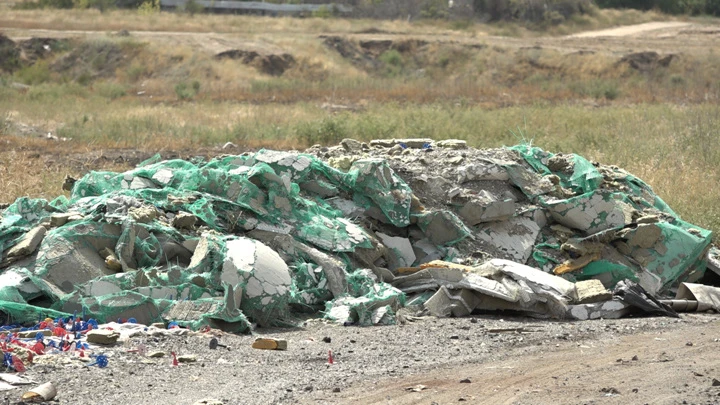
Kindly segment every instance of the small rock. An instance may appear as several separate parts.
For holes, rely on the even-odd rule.
[[[118,332],[110,330],[104,329],[98,329],[89,331],[86,336],[88,343],[93,343],[107,345],[111,345],[116,343],[120,336]]]
[[[456,340],[460,338],[459,337],[458,335],[453,335],[449,337],[451,338],[450,339]]]
[[[312,392],[314,389],[314,387],[312,386],[306,386],[305,388],[304,386],[304,391],[308,392]]]
[[[331,337],[324,337],[323,340],[323,342],[327,343],[331,343],[332,340]]]
[[[460,383],[470,383],[472,382],[470,378],[467,378],[460,380]]]
[[[639,359],[640,358],[636,355],[634,355],[631,360],[634,361],[638,361]]]
[[[193,363],[197,361],[197,356],[193,354],[188,354],[184,355],[177,356],[178,363]]]
[[[222,401],[214,399],[202,399],[192,404],[195,405],[224,405],[224,403]]]
[[[720,386],[720,380],[719,380],[715,378],[713,378],[712,382],[712,386]]]
[[[150,352],[148,355],[148,357],[155,358],[159,358],[164,357],[166,353],[162,351],[153,351],[155,352]]]
[[[333,390],[334,393],[338,393],[342,391],[341,390],[339,387],[335,387]]]
[[[692,346],[695,345],[691,342],[688,342],[687,341],[686,346]]]

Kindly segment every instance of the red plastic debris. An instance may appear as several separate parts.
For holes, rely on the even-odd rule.
[[[30,349],[34,352],[39,355],[43,355],[44,354],[45,346],[42,342],[39,341]]]
[[[334,365],[334,357],[332,353],[332,350],[329,350],[328,353],[328,364],[332,365],[333,363]]]
[[[13,367],[17,372],[21,373],[26,371],[25,365],[24,364],[20,358],[16,356],[13,356]]]

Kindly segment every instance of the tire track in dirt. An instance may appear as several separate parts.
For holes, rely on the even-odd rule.
[[[386,380],[354,387],[327,403],[368,404],[380,403],[398,405],[462,402],[477,404],[629,404],[640,404],[715,403],[720,402],[720,387],[711,386],[713,378],[720,378],[720,324],[714,323],[682,329],[625,336],[610,342],[573,342],[545,348],[541,347],[513,349],[501,360],[432,371],[403,379]],[[405,389],[420,384],[427,387],[416,393]],[[471,384],[459,382],[465,378],[470,378]]]

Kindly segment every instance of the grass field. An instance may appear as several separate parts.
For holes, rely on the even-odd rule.
[[[125,169],[125,163],[97,158],[107,151],[129,149],[148,151],[206,151],[229,141],[246,148],[270,147],[301,148],[315,144],[333,144],[344,138],[368,139],[400,137],[462,138],[475,147],[493,147],[528,142],[555,152],[574,152],[602,163],[619,165],[648,182],[685,220],[720,233],[720,198],[717,136],[720,132],[720,55],[713,51],[701,52],[670,48],[658,41],[660,55],[675,54],[672,64],[637,70],[621,59],[635,44],[608,44],[595,40],[568,44],[551,36],[620,24],[658,20],[660,15],[609,11],[541,33],[507,25],[459,25],[455,22],[357,21],[168,14],[144,16],[131,12],[11,10],[0,15],[0,29],[18,38],[38,35],[37,29],[78,30],[62,36],[75,37],[55,53],[0,77],[0,202],[9,202],[22,195],[56,197],[66,173],[77,177],[90,168]],[[267,75],[256,65],[213,58],[220,46],[258,50],[262,54],[291,53],[295,61],[279,76]],[[378,32],[377,39],[394,41],[396,48],[363,55],[370,61],[364,65],[348,59],[325,46],[319,35],[341,35],[349,46],[375,37],[352,34],[365,31]],[[200,34],[156,37],[131,31],[150,30]],[[39,137],[47,133],[72,139],[61,143]],[[113,31],[130,29],[131,37],[117,37]],[[704,19],[701,24],[718,24],[714,19]],[[497,37],[507,31],[513,38]],[[419,37],[423,43],[406,42]]]

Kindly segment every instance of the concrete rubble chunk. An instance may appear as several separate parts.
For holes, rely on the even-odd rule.
[[[172,218],[172,226],[177,229],[192,229],[195,225],[197,221],[197,217],[195,215],[185,212],[180,212]]]
[[[606,319],[618,319],[630,314],[630,306],[622,301],[613,299],[608,301],[584,304],[570,305],[568,309],[568,318],[579,320]]]
[[[548,204],[548,210],[554,220],[561,225],[584,232],[589,235],[612,228],[624,226],[632,223],[632,208],[627,204],[617,199],[613,194],[594,193],[590,195],[584,195],[554,203]]]
[[[346,138],[341,141],[340,144],[347,152],[356,153],[358,153],[362,151],[362,144],[361,142],[354,139],[352,139]]]
[[[37,226],[26,233],[22,239],[7,252],[7,257],[21,257],[26,256],[34,252],[42,241],[46,234],[47,230],[44,226]]]
[[[116,343],[121,335],[117,331],[105,329],[99,329],[97,330],[91,330],[86,334],[87,342],[92,343],[106,345],[111,345]]]
[[[370,141],[370,146],[375,147],[380,146],[378,147],[390,148],[397,145],[405,145],[405,147],[415,149],[422,149],[426,145],[432,145],[434,141],[428,138],[407,138],[403,139],[388,139],[374,140]]]
[[[418,219],[418,223],[428,239],[433,243],[440,246],[454,244],[467,237],[471,236],[471,232],[457,216],[451,212],[447,211],[434,211],[423,215]]]
[[[475,234],[479,241],[483,241],[486,248],[496,257],[515,261],[519,263],[526,263],[532,253],[535,242],[540,232],[540,227],[531,219],[523,217],[514,217],[507,221],[483,224]]]
[[[409,239],[401,237],[394,237],[378,232],[377,234],[382,241],[382,243],[394,253],[391,257],[394,259],[394,263],[391,263],[391,270],[400,267],[408,267],[412,266],[416,259],[416,257]]]
[[[441,148],[456,149],[467,149],[467,143],[465,140],[451,139],[446,140],[441,140],[434,143],[433,145]]]
[[[501,199],[486,190],[482,190],[477,195],[465,195],[459,198],[463,204],[458,213],[465,223],[472,226],[484,222],[488,222],[505,220],[513,216],[515,212],[515,204],[513,200],[509,199]]]
[[[445,286],[441,286],[438,290],[429,300],[425,302],[424,307],[429,311],[431,315],[439,317],[446,317],[450,316],[459,317],[470,315],[477,306],[480,300],[473,291],[468,289],[450,290]]]
[[[565,298],[571,301],[577,301],[577,291],[574,283],[557,276],[546,273],[538,269],[515,262],[501,259],[493,259],[480,266],[481,268],[492,269],[503,273],[509,276],[515,280],[527,283],[535,292],[546,291],[554,295]]]
[[[592,278],[591,280],[579,281],[575,283],[577,294],[577,303],[582,304],[586,304],[600,302],[610,300],[612,297],[612,293],[604,287],[601,281]]]
[[[80,220],[83,218],[81,214],[70,212],[66,213],[59,213],[51,215],[50,220],[50,227],[54,227],[53,228],[62,226],[69,222]]]
[[[457,171],[458,175],[458,183],[462,184],[469,181],[506,181],[510,179],[508,172],[503,165],[499,162],[487,159],[481,159],[483,160],[459,167]]]

